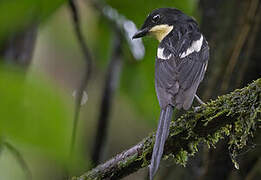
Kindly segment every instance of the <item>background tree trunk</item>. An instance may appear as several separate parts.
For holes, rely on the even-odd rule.
[[[261,4],[259,0],[244,0],[240,1],[236,0],[232,0],[228,1],[224,0],[200,0],[199,6],[200,5],[202,16],[201,28],[209,43],[211,48],[209,67],[201,92],[203,99],[215,98],[217,96],[221,94],[226,93],[236,88],[242,87],[249,83],[254,79],[260,77],[261,67],[261,32]],[[226,145],[226,141],[218,144],[216,149],[210,149],[205,158],[206,160],[204,164],[205,167],[204,172],[200,179],[211,180],[227,179],[233,169],[236,173],[247,174],[254,167],[249,164],[254,164],[257,160],[258,156],[248,158],[249,153],[244,156],[241,164],[245,167],[244,164],[248,164],[248,168],[243,168],[238,171],[233,168]]]

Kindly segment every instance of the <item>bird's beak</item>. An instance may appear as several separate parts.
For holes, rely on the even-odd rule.
[[[150,28],[146,27],[147,28],[144,28],[136,32],[132,38],[133,39],[140,38],[148,34]]]

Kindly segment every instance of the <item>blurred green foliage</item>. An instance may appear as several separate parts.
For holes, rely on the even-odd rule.
[[[66,1],[64,0],[1,0],[0,3],[0,14],[1,12],[0,19],[1,24],[0,33],[0,46],[2,42],[11,32],[16,32],[31,24],[32,23],[42,22],[44,20],[60,6]]]
[[[138,63],[134,63],[131,60],[127,61],[131,56],[125,55],[125,65],[123,71],[123,75],[121,79],[121,87],[120,89],[123,95],[127,98],[137,107],[137,111],[143,114],[150,119],[154,119],[155,114],[150,112],[156,112],[159,110],[155,94],[154,85],[154,61],[157,44],[156,40],[149,38],[145,38],[144,41],[146,49],[146,54],[144,60]],[[0,10],[1,14],[0,19],[1,24],[0,33],[0,46],[6,36],[12,32],[15,32],[34,22],[42,22],[59,7],[66,1],[64,0],[54,0],[50,1],[42,0],[0,0]],[[118,0],[105,1],[120,13],[136,23],[140,27],[146,17],[153,9],[161,7],[175,7],[182,10],[189,15],[193,15],[197,6],[197,0],[166,0],[162,1],[154,0],[141,0],[137,1],[131,0],[126,0],[123,2]],[[81,19],[87,18],[88,21],[85,27],[92,30],[85,30],[93,35],[87,35],[87,39],[91,49],[93,50],[96,62],[104,67],[109,58],[113,36],[115,35],[112,31],[108,23],[101,18],[100,17],[97,12],[93,13],[88,12],[93,10],[87,9],[87,14],[90,16]],[[59,25],[58,29],[66,29]],[[97,21],[94,23],[91,21]]]
[[[154,39],[150,37],[145,37],[143,40],[146,50],[145,58],[141,61],[135,61],[129,52],[126,41],[124,44],[124,55],[123,59],[124,63],[123,73],[121,77],[120,89],[120,95],[124,97],[135,108],[137,112],[155,125],[158,119],[159,107],[154,88],[154,63],[158,42]],[[82,29],[85,35],[87,43],[93,54],[95,65],[104,72],[106,70],[111,53],[114,37],[116,35],[110,23],[100,15],[100,13],[90,5],[86,0],[76,1],[80,10]],[[180,9],[186,13],[193,16],[197,14],[196,10],[197,6],[197,0],[166,0],[162,1],[150,0],[145,0],[141,1],[137,0],[125,0],[124,2],[119,0],[104,1],[114,8],[122,15],[135,22],[138,28],[141,26],[146,17],[153,9],[161,7],[174,7]],[[48,34],[57,41],[53,42],[57,48],[62,48],[67,50],[64,54],[76,51],[78,51],[79,47],[75,39],[75,35],[71,33],[71,17],[62,13],[56,20],[51,22]],[[81,58],[80,53],[75,53],[75,63],[79,63],[77,58]],[[93,71],[92,77],[95,77],[97,72]]]
[[[166,7],[170,7],[177,8],[190,15],[194,15],[193,14],[197,5],[197,0],[160,0],[162,1],[156,0],[125,0],[124,3],[122,1],[116,0],[107,0],[106,2],[114,8],[118,10],[121,14],[125,15],[128,19],[132,20],[140,26],[142,25],[144,21],[147,16],[153,9]]]
[[[0,121],[0,137],[8,140],[25,144],[60,161],[64,161],[68,156],[69,145],[70,143],[72,109],[68,103],[68,98],[56,87],[52,83],[35,73],[30,73],[30,75],[25,75],[23,71],[17,68],[4,66],[0,66],[0,112],[1,116]]]

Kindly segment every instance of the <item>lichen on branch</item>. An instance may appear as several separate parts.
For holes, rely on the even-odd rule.
[[[189,157],[195,155],[199,143],[202,142],[206,143],[210,147],[215,147],[215,144],[226,136],[229,138],[229,150],[231,154],[231,159],[237,169],[239,166],[236,161],[237,152],[246,146],[249,138],[254,136],[255,129],[260,128],[261,116],[261,78],[244,88],[236,90],[226,95],[220,96],[216,100],[212,100],[205,105],[207,106],[202,106],[196,111],[189,111],[178,119],[171,123],[170,134],[166,142],[164,150],[164,158],[173,158],[177,163],[185,166]],[[72,180],[107,179],[119,179],[140,169],[149,165],[150,160],[153,148],[155,133],[153,133],[133,147],[119,154],[110,160],[85,173],[79,177],[73,177]]]

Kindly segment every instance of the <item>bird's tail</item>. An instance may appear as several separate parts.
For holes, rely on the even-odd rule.
[[[152,158],[151,159],[151,163],[149,167],[149,172],[150,180],[153,180],[154,175],[155,175],[160,163],[161,158],[163,153],[164,147],[164,145],[169,133],[169,128],[172,117],[173,109],[174,108],[170,105],[169,105],[164,109],[162,109],[160,113],[160,117],[156,134],[156,138],[153,150]]]

